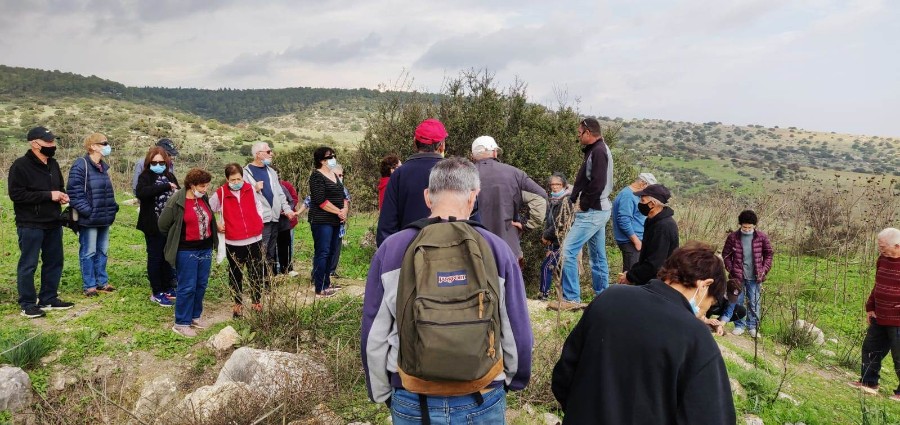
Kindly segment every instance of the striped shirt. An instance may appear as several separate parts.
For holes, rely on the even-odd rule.
[[[882,255],[877,259],[876,268],[875,285],[866,303],[866,311],[874,311],[876,314],[876,320],[879,325],[900,327],[900,257],[894,258],[886,257]]]
[[[317,170],[311,173],[309,180],[309,194],[311,201],[309,210],[308,219],[311,224],[323,224],[340,225],[340,220],[336,214],[324,210],[322,206],[327,200],[337,208],[343,208],[344,204],[345,194],[343,184],[332,181]]]

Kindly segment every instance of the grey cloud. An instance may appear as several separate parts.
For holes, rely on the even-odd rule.
[[[484,35],[472,34],[445,39],[434,44],[416,61],[415,65],[425,68],[444,68],[455,69],[472,67],[499,70],[506,68],[511,62],[518,61],[538,65],[550,59],[568,57],[581,49],[582,45],[578,37],[569,34],[565,27],[555,27],[545,26],[537,28],[527,28],[521,27],[504,29]]]
[[[271,72],[273,59],[277,56],[273,53],[251,54],[246,53],[238,56],[231,62],[218,67],[212,72],[212,76],[216,77],[231,78],[239,78],[253,76],[267,75]]]
[[[309,63],[330,64],[353,60],[357,60],[361,57],[366,56],[380,47],[381,47],[381,37],[374,33],[371,33],[363,39],[346,43],[342,43],[336,39],[330,39],[318,44],[300,47],[294,47],[287,50],[282,56],[284,59],[296,60]]]

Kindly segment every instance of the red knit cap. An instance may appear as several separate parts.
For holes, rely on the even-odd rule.
[[[423,144],[429,145],[436,143],[442,142],[447,138],[448,134],[443,124],[438,120],[430,117],[419,124],[415,131],[415,140]]]

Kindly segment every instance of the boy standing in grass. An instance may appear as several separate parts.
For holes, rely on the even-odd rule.
[[[861,379],[857,382],[850,382],[851,386],[870,394],[877,394],[882,359],[890,352],[894,363],[895,372],[900,379],[900,229],[888,228],[879,233],[877,242],[880,253],[876,266],[875,285],[865,305],[866,319],[869,325],[862,347],[862,356]],[[898,387],[890,398],[891,400],[900,401],[900,387]]]

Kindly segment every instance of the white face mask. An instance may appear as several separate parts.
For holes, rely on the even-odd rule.
[[[193,190],[194,197],[198,199],[203,197],[204,195],[204,193],[202,192],[196,191],[198,190]]]
[[[330,168],[334,168],[337,164],[336,158],[331,158],[326,161],[327,166]]]

